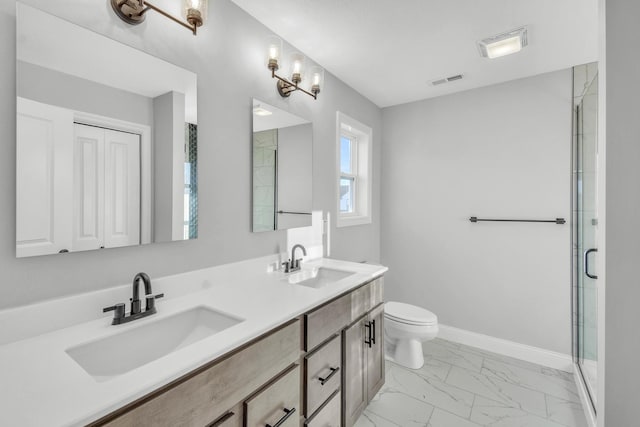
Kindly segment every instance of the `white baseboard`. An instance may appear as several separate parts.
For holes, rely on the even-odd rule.
[[[574,370],[574,380],[576,384],[581,403],[584,411],[585,417],[589,426],[590,427],[596,427],[597,422],[595,413],[592,407],[585,384],[581,377],[577,367]]]
[[[573,363],[571,355],[556,352],[494,337],[457,328],[440,324],[438,337],[450,341],[459,343],[515,358],[538,364],[544,366],[568,372],[573,372]]]

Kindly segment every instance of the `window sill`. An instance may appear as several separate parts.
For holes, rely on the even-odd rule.
[[[352,226],[371,224],[372,222],[371,216],[341,216],[339,215],[337,219],[336,226],[337,228]]]

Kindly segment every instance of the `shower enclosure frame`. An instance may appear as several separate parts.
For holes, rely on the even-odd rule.
[[[584,230],[579,228],[584,225],[585,212],[583,206],[579,206],[579,202],[584,201],[584,178],[585,174],[584,165],[581,161],[582,150],[584,150],[584,129],[579,127],[583,124],[583,101],[587,91],[593,84],[598,85],[597,64],[589,64],[580,67],[595,67],[594,77],[586,80],[584,93],[576,93],[576,66],[573,70],[573,82],[574,92],[572,100],[572,144],[571,167],[571,210],[572,215],[571,228],[571,292],[572,354],[576,380],[584,392],[586,399],[585,403],[589,405],[588,410],[596,417],[597,386],[590,383],[584,368],[582,356],[584,352],[583,342],[584,336],[584,313],[580,311],[584,306],[584,291],[585,287],[584,278],[580,282],[580,276],[584,275],[593,279],[598,278],[588,271],[584,270],[586,257],[597,246],[589,244],[586,248],[585,243],[598,243],[594,233],[594,242],[584,242]],[[595,227],[598,223],[594,212],[591,226]],[[595,154],[597,160],[597,142],[596,142]],[[597,178],[597,166],[593,174]],[[595,196],[595,178],[593,190]]]

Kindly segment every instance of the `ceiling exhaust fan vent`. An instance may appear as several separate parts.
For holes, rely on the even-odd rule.
[[[464,75],[462,74],[459,74],[451,76],[435,80],[431,82],[432,86],[436,86],[455,81],[463,79]]]

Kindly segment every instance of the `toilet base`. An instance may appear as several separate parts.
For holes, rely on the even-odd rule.
[[[421,341],[417,340],[406,339],[404,340],[398,340],[395,346],[395,350],[393,353],[393,358],[394,362],[411,369],[420,369],[425,364]]]

